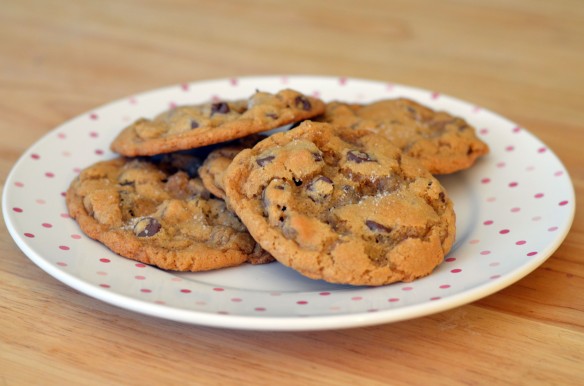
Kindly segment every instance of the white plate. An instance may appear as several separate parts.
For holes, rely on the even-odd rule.
[[[3,194],[3,211],[8,229],[17,244],[33,262],[60,281],[86,294],[123,308],[150,315],[188,323],[229,328],[263,330],[312,330],[353,327],[393,322],[435,313],[477,300],[510,285],[534,270],[556,250],[567,234],[575,212],[574,190],[567,171],[550,149],[523,128],[489,111],[438,93],[393,84],[346,78],[298,76],[281,77],[271,76],[224,79],[184,84],[137,95],[114,102],[77,117],[50,132],[23,154],[8,177]],[[150,117],[174,105],[199,103],[214,98],[246,98],[257,89],[274,92],[287,86],[328,100],[336,99],[359,102],[402,96],[414,99],[435,109],[442,109],[467,119],[490,146],[492,152],[469,170],[441,178],[454,202],[457,215],[457,240],[449,256],[430,276],[411,283],[399,283],[377,288],[341,286],[308,279],[277,263],[260,266],[247,265],[205,273],[170,273],[120,257],[81,233],[75,221],[68,217],[63,195],[70,182],[83,167],[116,156],[109,151],[109,143],[121,129],[139,117]]]

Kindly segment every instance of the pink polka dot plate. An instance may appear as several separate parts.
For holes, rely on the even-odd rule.
[[[262,330],[315,330],[364,326],[399,321],[431,314],[469,303],[509,286],[535,269],[555,251],[568,233],[575,211],[574,190],[567,171],[552,150],[519,125],[483,108],[434,92],[393,84],[356,79],[308,76],[268,76],[224,79],[181,84],[121,99],[70,120],[46,135],[23,154],[8,177],[3,194],[3,212],[9,232],[23,252],[42,269],[64,283],[90,296],[120,307],[149,315],[187,323],[228,328]],[[441,178],[454,202],[457,215],[457,240],[451,252],[431,275],[411,283],[401,283],[375,288],[342,286],[308,279],[277,263],[258,266],[247,265],[205,273],[179,273],[167,272],[120,257],[81,233],[75,221],[67,216],[63,193],[80,169],[115,155],[109,151],[109,144],[121,129],[137,118],[150,117],[174,105],[201,103],[213,98],[246,98],[257,89],[275,92],[285,86],[329,100],[361,102],[404,96],[437,109],[461,116],[476,127],[481,138],[490,145],[491,152],[471,169]]]

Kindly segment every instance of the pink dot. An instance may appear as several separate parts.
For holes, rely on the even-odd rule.
[[[66,137],[66,134],[62,133],[58,133],[58,138],[63,139],[67,138]]]
[[[46,201],[42,199],[37,199],[36,202],[37,203],[41,205],[47,204],[46,203]]]
[[[448,262],[452,262],[456,261],[456,258],[452,257],[448,257],[450,258],[446,258],[445,261]]]
[[[93,138],[96,138],[100,135],[97,132],[93,131],[89,133],[89,136]]]
[[[63,197],[66,197],[66,192],[62,192],[59,194]]]
[[[238,79],[236,78],[231,78],[230,81],[231,86],[237,86],[238,84]]]
[[[46,228],[52,228],[52,224],[48,223],[43,223],[42,226]]]
[[[487,128],[484,128],[480,129],[479,133],[483,135],[485,135],[489,133],[489,130]]]
[[[170,110],[172,110],[176,108],[177,106],[178,105],[174,102],[169,102],[168,106]]]
[[[524,240],[519,240],[514,244],[519,245],[525,245],[526,243],[526,241]]]
[[[253,309],[258,312],[262,312],[266,311],[266,308],[262,307],[257,307]]]
[[[21,182],[15,182],[14,186],[15,185],[16,187],[20,187],[18,188],[24,187],[24,184]]]
[[[496,201],[496,197],[490,197],[485,200],[488,202],[494,202]]]
[[[95,120],[99,119],[98,118],[98,115],[95,113],[93,113],[89,115],[90,119]]]
[[[181,89],[184,91],[188,91],[190,87],[189,88],[189,84],[185,83],[184,83],[182,84],[181,85]]]
[[[100,149],[96,149],[95,152],[96,155],[103,155],[104,153],[104,151]]]
[[[100,276],[107,276],[108,274],[107,272],[101,271],[97,271],[96,274]]]
[[[441,297],[434,297],[430,298],[430,301],[435,301],[441,299]]]
[[[22,213],[23,211],[24,210],[18,207],[15,207],[14,206],[13,211],[17,213]]]
[[[498,262],[493,262],[489,264],[489,266],[494,267],[498,266],[501,264]]]
[[[55,174],[51,172],[47,172],[46,171],[45,176],[49,178],[53,178],[55,175]]]
[[[449,272],[453,273],[459,273],[463,270],[459,269],[454,269]]]
[[[67,219],[70,218],[69,214],[67,213],[62,213],[61,212],[60,217]]]
[[[303,300],[299,301],[297,301],[296,304],[300,305],[304,305],[308,304],[308,302]]]
[[[472,239],[474,240],[470,240],[469,243],[470,244],[474,244],[472,245],[480,243],[480,240],[476,239]]]
[[[514,187],[518,186],[518,183],[516,182],[512,182],[508,184],[508,186],[513,188]]]
[[[540,216],[536,216],[532,218],[532,221],[539,221],[543,218]]]
[[[339,80],[339,84],[343,86],[347,83],[347,78],[345,77],[340,77]]]
[[[242,302],[242,299],[240,298],[232,298],[231,301],[234,302],[239,303],[237,302]]]
[[[446,284],[442,285],[440,285],[439,288],[443,289],[447,289],[451,287],[450,285]]]
[[[511,231],[507,229],[503,229],[499,231],[499,234],[507,234]]]
[[[565,173],[562,171],[558,171],[554,173],[554,176],[561,176]]]
[[[514,150],[515,149],[514,146],[508,146],[504,149],[507,151],[509,151],[509,152]]]
[[[224,290],[224,288],[216,287],[218,288],[213,288],[213,291],[219,292],[223,292]]]
[[[56,263],[58,266],[65,267],[67,266],[67,263],[63,262],[58,262]]]
[[[153,302],[156,304],[161,305],[165,305],[166,303],[165,301],[161,300],[157,300]]]
[[[482,255],[487,255],[491,254],[491,251],[487,250],[484,250],[479,253]]]
[[[100,287],[105,288],[110,288],[110,285],[108,284],[100,284]]]
[[[151,293],[152,291],[152,290],[144,288],[140,290],[142,293]]]
[[[528,256],[533,256],[537,254],[537,252],[535,251],[533,251],[526,254]]]
[[[388,302],[397,302],[401,299],[397,298],[390,298],[389,297]]]
[[[328,296],[332,294],[329,292],[320,292],[319,295],[322,296]]]
[[[541,199],[540,198],[544,197],[544,194],[542,193],[538,193],[533,196],[537,199]]]
[[[549,233],[550,232],[553,232],[558,230],[558,227],[556,226],[555,226],[548,228]]]
[[[520,211],[522,209],[518,207],[514,207],[513,209],[512,207],[510,211],[514,213],[516,213]]]
[[[101,262],[104,263],[110,263],[110,260],[106,258],[102,258],[98,260]]]
[[[497,279],[501,277],[501,275],[494,275],[489,278],[493,280],[496,279]]]
[[[170,281],[175,282],[182,282],[182,278],[176,277],[174,277],[170,279],[172,280]]]
[[[505,167],[506,165],[506,163],[504,162],[500,162],[496,164],[496,167],[501,168]]]
[[[481,181],[481,183],[486,184],[490,182],[492,180],[489,178],[483,178]]]
[[[36,154],[31,154],[31,158],[35,160],[36,160],[40,159],[40,155],[39,155],[35,153]]]
[[[512,131],[514,133],[519,133],[521,131],[521,127],[517,126],[513,128]]]
[[[352,297],[351,300],[354,301],[361,301],[363,298],[359,296],[355,296],[357,297]]]
[[[491,220],[487,220],[483,222],[483,224],[489,226],[487,225],[492,225],[493,223],[493,221]]]
[[[137,99],[134,97],[130,97],[129,99],[129,103],[131,104],[135,104],[137,103]]]
[[[74,239],[78,240],[82,238],[82,236],[78,234],[73,234],[70,236],[73,240]]]
[[[568,204],[568,201],[566,200],[559,202],[559,206],[564,206]]]
[[[547,151],[548,150],[544,147],[542,147],[538,149],[538,153],[543,153]]]
[[[136,280],[144,280],[147,278],[144,276],[138,275],[134,277]]]
[[[409,291],[413,290],[413,287],[407,286],[408,287],[403,287],[402,290],[405,291]]]
[[[60,249],[66,251],[70,250],[70,247],[64,245],[60,245],[59,248]]]
[[[146,266],[145,264],[141,263],[137,263],[136,262],[135,267],[140,268],[145,268]]]
[[[188,293],[191,293],[192,291],[188,289],[181,289],[180,292],[182,293],[186,293],[184,294]]]
[[[35,236],[34,234],[30,233],[24,233],[24,236],[30,238],[34,238]]]
[[[432,92],[431,97],[433,99],[438,99],[440,97],[440,93],[438,92]]]

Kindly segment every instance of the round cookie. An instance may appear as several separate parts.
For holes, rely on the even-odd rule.
[[[441,262],[452,246],[455,236],[455,216],[452,203],[440,183],[416,160],[403,154],[386,139],[372,133],[338,129],[327,123],[305,121],[297,128],[287,132],[275,134],[238,154],[228,168],[224,180],[227,200],[254,238],[277,260],[311,278],[352,285],[383,285],[398,281],[410,281],[429,274]]]
[[[238,265],[247,262],[256,264],[274,261],[253,239],[238,218],[227,209],[224,201],[212,198],[197,176],[188,175],[201,164],[196,157],[186,155],[178,156],[167,155],[156,159],[136,159],[120,158],[97,163],[83,170],[71,184],[65,196],[70,216],[76,220],[84,233],[105,245],[119,255],[168,270],[187,271],[202,271]]]
[[[112,150],[124,156],[154,155],[195,148],[239,138],[255,133],[266,131],[291,123],[312,117],[324,112],[324,103],[319,99],[307,96],[290,89],[284,89],[275,94],[258,91],[247,100],[223,101],[213,102],[190,106],[180,106],[160,114],[152,120],[141,119],[124,129],[114,140],[111,145]]]
[[[328,103],[322,120],[346,128],[367,130],[384,136],[405,153],[417,159],[433,174],[447,174],[468,168],[474,164],[477,158],[488,153],[489,147],[476,136],[475,129],[462,119],[441,111],[434,111],[420,104],[404,98],[382,100],[368,104],[350,104],[339,102]]]

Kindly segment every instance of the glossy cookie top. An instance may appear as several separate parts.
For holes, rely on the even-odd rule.
[[[359,130],[367,130],[384,136],[405,153],[417,159],[433,174],[448,174],[471,167],[478,158],[488,153],[488,146],[477,137],[475,129],[464,120],[441,111],[435,111],[409,99],[400,98],[382,100],[368,104],[351,104],[340,102],[332,102],[327,104],[326,111],[322,120],[347,128]]]
[[[255,133],[266,131],[321,114],[324,110],[324,104],[321,100],[307,96],[290,89],[284,89],[275,94],[259,91],[246,100],[225,101],[211,102],[198,105],[177,107],[162,113],[153,119],[140,119],[122,131],[110,146],[112,150],[125,156],[153,155],[195,148],[239,138]]]
[[[189,175],[189,171],[196,170],[201,161],[191,156],[166,156],[155,159],[147,158],[128,159],[121,158],[100,162],[83,170],[71,184],[66,197],[69,212],[88,236],[99,241],[120,255],[165,269],[183,271],[200,271],[232,266],[246,262],[261,263],[274,260],[257,245],[238,218],[226,208],[224,201],[212,198],[197,176]]]
[[[255,239],[280,262],[295,269],[306,276],[331,282],[358,285],[382,285],[397,281],[410,281],[430,273],[442,260],[451,247],[455,236],[455,217],[452,204],[442,186],[418,161],[404,155],[386,139],[374,134],[336,128],[329,124],[307,121],[291,131],[276,134],[237,155],[227,170],[224,181],[228,201]]]

